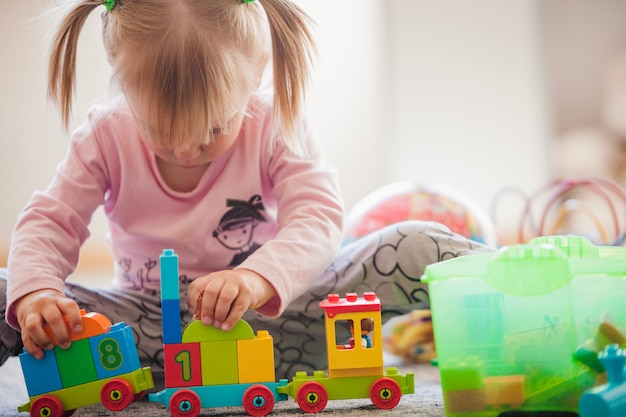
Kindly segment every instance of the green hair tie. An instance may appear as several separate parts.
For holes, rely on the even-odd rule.
[[[243,3],[248,3],[253,2],[256,0],[243,0]]]
[[[103,3],[107,11],[107,12],[111,12],[114,8],[115,6],[116,0],[104,0]]]

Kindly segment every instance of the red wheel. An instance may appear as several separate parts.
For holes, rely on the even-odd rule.
[[[63,417],[64,412],[64,408],[60,400],[56,397],[48,395],[46,395],[36,399],[31,405],[30,414],[31,417]]]
[[[134,399],[134,394],[132,386],[129,382],[123,379],[115,379],[105,383],[100,394],[101,403],[108,409],[112,411],[120,411],[126,408]]]
[[[384,377],[375,381],[370,388],[370,399],[377,408],[382,409],[391,409],[395,407],[401,399],[402,393],[400,386],[396,381],[390,378]]]
[[[184,389],[178,391],[172,395],[169,405],[170,414],[174,417],[197,417],[201,409],[201,401],[197,394],[190,390]]]
[[[297,392],[297,402],[302,411],[309,413],[317,413],[323,411],[328,401],[328,394],[324,386],[319,383],[314,381],[310,381],[301,385]]]
[[[143,399],[146,394],[146,391],[141,391],[135,394],[134,393],[133,402],[141,401],[139,400]]]
[[[244,393],[242,402],[245,409],[248,414],[254,417],[261,417],[270,413],[274,406],[274,395],[268,387],[264,385],[257,384],[249,387]]]

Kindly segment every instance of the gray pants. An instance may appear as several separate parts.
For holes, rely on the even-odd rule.
[[[436,223],[411,221],[395,224],[368,235],[343,247],[333,262],[308,291],[292,302],[279,318],[267,319],[250,310],[244,317],[255,331],[267,329],[274,339],[277,378],[288,378],[300,370],[309,372],[326,367],[324,316],[317,303],[331,293],[344,294],[348,292],[362,293],[373,290],[382,301],[383,321],[413,309],[429,308],[427,287],[419,281],[426,265],[462,255],[491,250],[486,246],[450,232],[446,227]],[[67,282],[66,295],[75,300],[81,308],[102,313],[114,323],[122,321],[133,327],[142,365],[151,365],[154,372],[162,372],[163,362],[163,350],[161,336],[161,319],[160,294],[154,291],[134,290],[107,290],[95,289]],[[181,326],[191,320],[186,303],[188,282],[181,282]],[[6,270],[0,270],[0,319],[4,318],[6,303]],[[0,342],[5,344],[14,338],[15,331],[9,328],[3,320],[0,324]]]

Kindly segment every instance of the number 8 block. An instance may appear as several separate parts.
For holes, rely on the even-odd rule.
[[[135,371],[140,368],[137,349],[135,343],[132,328],[124,323],[120,322],[113,325],[108,333],[91,337],[89,341],[97,374],[99,379],[107,378]]]

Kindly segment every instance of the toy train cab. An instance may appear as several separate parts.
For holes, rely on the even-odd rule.
[[[71,346],[65,350],[57,346],[52,350],[45,350],[43,359],[37,359],[25,351],[19,357],[29,397],[29,402],[18,407],[19,412],[30,412],[30,416],[60,417],[69,411],[100,402],[108,409],[114,411],[123,410],[133,401],[141,397],[144,392],[154,387],[151,371],[149,367],[141,368],[132,330],[129,326],[122,322],[113,324],[103,314],[81,310],[83,329],[80,333],[73,332],[65,318],[71,341]],[[43,327],[56,345],[58,344],[48,327]]]
[[[383,359],[382,326],[380,301],[373,292],[365,292],[362,298],[353,293],[348,293],[344,299],[335,294],[331,294],[318,305],[324,310],[325,318],[328,365],[328,374],[320,370],[308,375],[304,372],[297,372],[292,381],[287,384],[278,387],[278,392],[286,394],[294,399],[302,410],[309,413],[321,412],[329,400],[369,398],[376,407],[383,409],[391,409],[397,405],[403,394],[414,393],[414,373],[401,375],[395,367],[384,368]],[[347,344],[342,342],[342,330],[349,327],[352,335]]]
[[[320,307],[324,309],[327,338],[327,351],[330,377],[358,376],[367,375],[381,375],[383,371],[382,336],[380,330],[382,326],[380,311],[380,301],[373,292],[368,292],[360,299],[355,293],[347,294],[345,299],[340,298],[337,294],[330,294],[326,300],[320,302]],[[340,343],[340,329],[346,326],[350,328],[351,337],[347,344]]]

